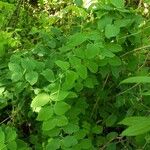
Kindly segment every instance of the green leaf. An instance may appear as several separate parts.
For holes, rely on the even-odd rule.
[[[49,119],[53,116],[53,108],[51,106],[47,106],[42,108],[41,109],[38,114],[37,119],[37,120],[41,121],[45,121]]]
[[[29,148],[27,144],[28,143],[26,143],[22,140],[18,139],[16,140],[17,144],[17,149],[22,150],[29,150]]]
[[[64,132],[68,134],[71,134],[76,132],[79,131],[79,126],[77,125],[72,123],[68,123],[68,125],[64,127],[63,128]]]
[[[108,133],[106,137],[108,141],[111,141],[117,137],[118,137],[118,133],[116,132],[111,132],[109,133]]]
[[[114,125],[115,124],[117,120],[117,116],[113,114],[109,116],[106,120],[106,126],[110,127]]]
[[[63,87],[64,90],[70,90],[74,85],[75,81],[78,77],[77,73],[73,71],[70,71],[70,70],[66,72],[66,76],[65,81],[62,87]]]
[[[55,128],[57,124],[57,120],[54,118],[52,118],[48,120],[43,122],[42,127],[43,130],[46,131],[50,130]]]
[[[49,141],[48,139],[48,144],[46,146],[46,150],[56,150],[60,148],[60,140],[58,139],[50,139]]]
[[[73,136],[67,136],[63,138],[62,142],[63,146],[68,147],[70,147],[76,145],[78,143],[77,139]]]
[[[4,145],[5,141],[5,134],[0,126],[0,146],[3,142]]]
[[[119,8],[123,8],[125,3],[125,1],[123,0],[111,0],[111,2],[115,7]]]
[[[98,71],[98,67],[97,63],[90,61],[91,62],[87,62],[87,66],[89,70],[93,73],[96,73]]]
[[[63,70],[68,70],[70,66],[70,64],[69,63],[65,61],[58,60],[55,62],[57,66],[58,66]]]
[[[132,19],[128,19],[122,18],[124,19],[119,19],[114,22],[114,24],[118,26],[119,27],[125,27],[130,25],[133,21]]]
[[[50,95],[45,93],[41,93],[39,94],[33,99],[31,103],[31,107],[34,108],[40,107],[46,105],[50,100]]]
[[[68,120],[66,116],[57,116],[56,121],[57,126],[60,127],[66,126],[68,124]]]
[[[150,91],[145,91],[147,92],[143,92],[142,95],[145,96],[150,96]]]
[[[84,129],[81,130],[81,128],[79,131],[74,134],[75,137],[77,137],[75,138],[79,140],[84,139],[87,133],[88,132]]]
[[[87,78],[85,81],[84,86],[85,86],[89,88],[94,88],[94,82],[93,78]]]
[[[122,66],[112,66],[111,68],[112,74],[115,78],[119,78],[119,75],[122,70]]]
[[[83,2],[83,0],[75,0],[75,2],[74,3],[78,6],[82,6]]]
[[[137,124],[128,128],[124,131],[122,133],[123,136],[135,136],[140,135],[146,133],[150,131],[150,121],[146,121],[148,122],[139,122],[139,124]]]
[[[69,57],[69,61],[73,68],[74,68],[79,65],[81,64],[81,59],[77,57],[71,56]]]
[[[74,54],[78,57],[84,59],[85,57],[85,52],[82,47],[81,48],[77,48],[74,50]]]
[[[111,58],[115,56],[116,55],[112,53],[112,52],[105,48],[101,48],[103,49],[100,49],[100,55],[103,57],[110,57]]]
[[[14,129],[8,126],[5,128],[6,137],[6,141],[12,141],[16,139],[17,135]]]
[[[43,71],[42,74],[45,78],[46,80],[50,82],[54,82],[55,80],[54,74],[52,70],[51,69],[47,69]]]
[[[31,84],[29,85],[34,85],[38,80],[38,73],[34,71],[30,71],[32,72],[29,72],[25,74],[25,79]]]
[[[81,44],[85,41],[87,40],[87,38],[86,34],[82,33],[77,33],[75,34],[74,34],[69,37],[68,46],[69,47],[71,48],[77,46]]]
[[[11,80],[15,82],[16,82],[22,79],[23,76],[22,72],[14,72],[11,77]]]
[[[92,143],[90,139],[83,139],[80,143],[80,144],[82,148],[83,149],[87,149],[88,150],[92,148]]]
[[[103,131],[103,127],[98,125],[95,125],[92,129],[92,133],[97,134],[101,134]]]
[[[116,143],[109,143],[107,146],[106,150],[116,150]]]
[[[68,98],[70,99],[71,98],[77,98],[78,96],[76,92],[69,92]]]
[[[150,122],[150,121],[149,117],[145,117],[141,116],[143,117],[139,116],[135,116],[131,117],[128,117],[124,119],[120,122],[118,123],[121,124],[129,126],[132,126],[137,124],[141,122],[148,122],[146,121]]]
[[[109,59],[108,60],[109,64],[112,66],[120,66],[122,63],[119,57],[115,56],[116,57],[113,57]]]
[[[31,71],[33,71],[35,69],[35,65],[34,60],[33,60],[30,58],[31,59],[27,58],[23,58],[25,59],[21,59],[21,66],[22,66],[24,70]]]
[[[86,79],[87,77],[87,70],[86,66],[85,66],[81,64],[82,65],[77,66],[76,68],[77,72],[81,78]]]
[[[23,72],[23,71],[20,65],[16,63],[11,63],[11,61],[8,65],[10,71],[15,72],[15,73],[18,72]]]
[[[122,135],[125,136],[135,136],[146,133],[150,131],[150,118],[148,117],[141,117],[136,116],[134,117],[128,117],[121,121],[119,124],[123,124],[129,126],[126,130],[122,132]]]
[[[54,93],[53,92],[50,96],[50,99],[53,101],[61,101],[65,99],[69,94],[69,92],[67,91],[58,91]]]
[[[7,143],[7,148],[10,150],[17,150],[17,143],[15,141],[11,141]]]
[[[121,84],[123,84],[126,83],[124,84],[129,83],[150,83],[150,77],[146,76],[137,76],[135,77],[131,77],[126,79],[122,81],[121,80]]]
[[[105,28],[107,26],[105,25],[112,24],[113,17],[108,15],[109,14],[105,15],[104,17],[100,18],[100,20],[98,20],[97,24],[98,22],[98,29],[101,30]]]
[[[54,106],[54,110],[55,114],[60,115],[66,114],[64,113],[66,112],[70,109],[70,105],[66,104],[68,103],[62,102],[57,102]]]
[[[120,31],[120,27],[119,29],[118,27],[114,25],[108,24],[105,29],[105,36],[108,38],[114,37],[118,35]]]
[[[43,134],[48,136],[51,137],[55,137],[60,135],[61,128],[55,127],[54,129],[47,131],[43,131]]]
[[[40,62],[36,61],[35,64],[35,69],[40,72],[42,72],[44,70],[45,66],[44,62]]]
[[[106,49],[107,49],[112,52],[115,53],[122,51],[122,49],[121,45],[117,44],[114,44],[110,43],[106,45]]]
[[[88,44],[87,47],[86,51],[85,49],[86,58],[91,59],[98,55],[100,51],[99,50],[99,46],[95,44]]]

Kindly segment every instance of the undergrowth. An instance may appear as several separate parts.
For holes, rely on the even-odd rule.
[[[149,117],[150,107],[149,99],[150,95],[149,59],[150,55],[150,32],[149,1],[132,2],[121,0],[102,0],[91,2],[88,6],[85,1],[80,0],[48,1],[41,0],[37,1],[11,0],[0,0],[0,25],[1,29],[0,34],[0,123],[0,150],[67,150],[120,150],[137,149],[150,150],[150,121]]]

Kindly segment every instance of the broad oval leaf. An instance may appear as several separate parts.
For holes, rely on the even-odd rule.
[[[68,45],[70,48],[77,46],[81,44],[85,41],[87,40],[87,38],[86,34],[82,33],[77,33],[73,35],[72,34],[69,38]]]
[[[60,148],[61,141],[59,140],[61,139],[51,139],[47,142],[49,143],[46,145],[46,150],[56,150]]]
[[[67,91],[58,91],[54,93],[53,92],[50,96],[50,99],[53,101],[61,101],[65,99],[69,94],[69,92]]]
[[[112,66],[120,66],[122,63],[120,58],[116,56],[114,57],[113,57],[109,59],[108,60],[109,64]]]
[[[31,107],[34,108],[40,107],[46,105],[50,100],[50,95],[46,93],[41,93],[39,94],[33,99],[31,103]]]
[[[45,107],[41,108],[40,112],[38,113],[37,120],[40,121],[45,121],[49,119],[53,116],[53,108],[50,106]]]
[[[98,71],[98,67],[97,63],[90,61],[91,62],[87,62],[87,67],[92,73],[96,73]]]
[[[70,109],[70,105],[66,104],[68,103],[63,102],[59,102],[54,105],[54,110],[55,114],[60,115],[66,114],[64,113],[66,112]]]
[[[86,58],[91,59],[95,57],[95,56],[99,54],[100,50],[99,51],[99,46],[95,44],[88,44],[87,47],[86,52],[85,50]]]
[[[68,136],[64,137],[64,139],[62,140],[62,144],[66,147],[70,147],[76,145],[78,143],[77,139],[73,136]]]
[[[65,90],[69,90],[74,86],[75,80],[78,78],[78,74],[76,72],[68,70],[66,73],[65,83],[64,81],[63,85],[63,89]]]
[[[82,79],[86,79],[87,77],[87,67],[81,64],[82,65],[77,66],[76,68],[77,72]]]
[[[22,66],[24,70],[33,71],[35,68],[35,63],[33,59],[29,58],[23,58],[25,59],[21,59],[21,66]]]
[[[70,65],[69,63],[65,61],[58,60],[55,62],[57,66],[58,66],[63,70],[65,70],[69,69]]]
[[[52,118],[48,120],[43,122],[42,127],[43,130],[46,131],[50,130],[55,128],[57,124],[57,120],[53,118]]]
[[[51,69],[47,69],[45,70],[41,73],[45,78],[46,80],[50,82],[54,82],[55,78],[53,71]]]
[[[63,116],[57,116],[56,119],[56,123],[58,127],[62,127],[67,125],[68,124],[68,120],[66,116],[62,115]]]
[[[119,27],[114,25],[108,24],[105,29],[105,36],[108,38],[114,37],[118,35],[120,31],[120,28]]]
[[[27,73],[26,72],[25,79],[31,84],[29,85],[34,85],[38,80],[38,73],[34,71],[32,71]]]

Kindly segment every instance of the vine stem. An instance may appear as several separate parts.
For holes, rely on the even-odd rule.
[[[130,34],[125,36],[123,36],[119,38],[118,39],[118,40],[130,37],[134,35],[141,34],[139,33],[143,32],[143,31],[144,30],[150,28],[150,26],[146,26],[148,27],[142,28],[144,29],[141,31],[139,31],[135,33]],[[146,21],[149,22],[150,20]]]
[[[124,91],[117,94],[116,97],[121,95],[131,90],[139,85],[141,83],[138,83],[136,84]]]
[[[140,8],[143,2],[143,0],[139,0],[138,9]]]
[[[127,52],[119,57],[121,57],[121,58],[125,56],[134,52],[141,51],[139,50],[150,48],[150,45],[145,45],[147,46],[141,46],[143,47],[136,48],[131,51]]]
[[[2,124],[11,118],[10,116],[6,118],[1,122],[0,121],[0,126]]]

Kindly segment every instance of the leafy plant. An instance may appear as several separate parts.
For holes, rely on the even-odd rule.
[[[103,0],[95,2],[91,2],[91,6],[85,6],[86,2],[81,0],[71,1],[43,1],[28,2],[22,1],[7,3],[3,1],[1,4],[15,8],[6,7],[6,12],[0,13],[5,18],[11,9],[12,15],[11,19],[7,19],[3,19],[1,23],[3,28],[1,32],[0,45],[0,111],[1,109],[0,120],[1,124],[0,131],[0,148],[14,150],[22,149],[71,150],[80,150],[85,149],[89,150],[106,149],[150,149],[149,140],[149,124],[150,126],[149,113],[150,106],[149,99],[149,84],[150,80],[149,73],[149,23],[149,15],[144,13],[145,3],[139,4],[135,10],[135,4],[128,4],[123,0]],[[13,12],[17,11],[17,21],[15,21]],[[128,126],[127,130],[124,126]],[[4,22],[8,20],[9,23]]]

